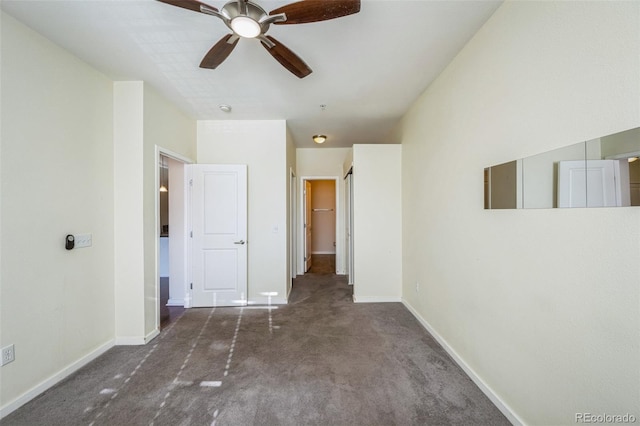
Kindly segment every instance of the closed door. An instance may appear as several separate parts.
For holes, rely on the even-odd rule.
[[[574,161],[560,161],[558,169],[558,207],[606,207],[623,205],[623,199],[628,200],[629,187],[620,185],[620,162],[615,160],[579,160]],[[624,205],[628,205],[627,201]]]
[[[311,184],[309,181],[305,181],[305,272],[308,272],[312,265],[312,256],[311,252],[312,246],[312,217],[311,194]]]
[[[193,265],[192,307],[231,306],[247,305],[247,165],[192,165],[191,169],[192,183],[192,223],[193,235],[192,239]]]

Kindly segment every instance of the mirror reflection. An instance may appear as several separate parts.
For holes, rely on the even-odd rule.
[[[564,147],[529,157],[489,167],[484,170],[484,209],[545,208],[640,206],[640,127],[629,130]]]

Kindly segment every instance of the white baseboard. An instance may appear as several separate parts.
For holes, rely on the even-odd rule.
[[[0,419],[5,417],[20,407],[74,373],[101,355],[114,346],[114,340],[110,340],[76,361],[72,363],[37,385],[5,405],[0,408]]]
[[[310,254],[314,255],[315,254],[329,254],[334,255],[337,253],[334,251],[314,251]]]
[[[145,336],[145,344],[149,342],[159,335],[160,334],[160,330],[157,328],[151,332],[146,335],[148,336]]]
[[[476,373],[458,354],[447,342],[442,336],[438,334],[435,330],[407,301],[403,299],[402,303],[413,315],[420,323],[436,340],[471,379],[502,413],[514,426],[521,426],[525,424],[523,420],[485,383]]]
[[[115,345],[118,346],[128,346],[143,345],[147,342],[145,342],[145,337],[139,336],[125,336],[123,337],[116,337],[115,340]]]
[[[400,297],[378,297],[360,296],[356,297],[354,294],[353,299],[354,303],[397,303],[402,301]]]
[[[149,333],[145,336],[134,336],[116,337],[115,342],[115,346],[127,346],[144,345],[155,338],[160,333],[157,328]]]
[[[269,302],[269,298],[265,296],[260,296],[249,299],[247,305],[249,306],[253,306],[257,305],[262,306],[266,306],[270,304],[273,305],[286,305],[288,302],[286,297],[271,297],[271,299]]]
[[[185,305],[185,300],[183,299],[169,299],[167,302],[166,306],[173,306],[184,307]]]

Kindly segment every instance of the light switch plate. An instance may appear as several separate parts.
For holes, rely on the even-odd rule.
[[[75,238],[75,244],[74,248],[80,248],[91,247],[92,245],[92,234],[78,234],[74,236]]]

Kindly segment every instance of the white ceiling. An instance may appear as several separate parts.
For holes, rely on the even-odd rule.
[[[230,30],[217,18],[150,0],[1,0],[2,9],[115,80],[144,80],[194,119],[232,120],[255,119],[285,119],[298,147],[312,147],[311,135],[321,133],[329,135],[325,147],[346,147],[356,143],[396,143],[393,130],[415,99],[446,66],[498,7],[502,1],[363,0],[360,13],[338,19],[309,24],[272,26],[268,33],[301,57],[315,72],[303,79],[298,79],[272,58],[256,40],[242,39],[226,61],[216,70],[199,69],[198,65],[210,47]],[[268,11],[291,2],[268,0],[254,0]],[[226,1],[203,0],[219,10]],[[219,104],[230,104],[233,109],[231,113],[220,112]]]

